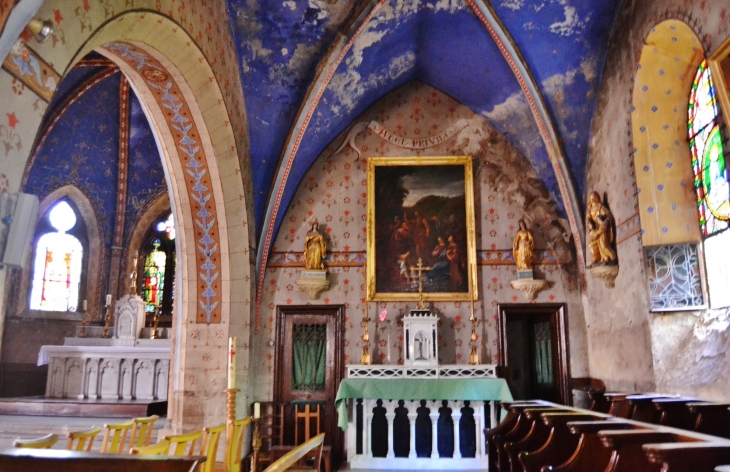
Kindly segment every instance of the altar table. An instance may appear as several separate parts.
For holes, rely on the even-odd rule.
[[[351,469],[409,470],[484,470],[489,466],[483,429],[496,426],[498,410],[495,401],[513,401],[505,379],[493,378],[349,378],[341,381],[335,402],[338,413],[338,426],[346,431],[347,458]],[[352,399],[352,419],[348,418],[347,399]]]
[[[348,429],[348,417],[346,399],[416,400],[459,400],[482,401],[513,401],[512,396],[505,379],[496,378],[488,379],[346,379],[341,381],[335,401],[335,406],[338,413],[338,425],[343,431]]]

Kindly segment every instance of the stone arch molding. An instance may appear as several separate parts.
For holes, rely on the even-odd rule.
[[[220,88],[205,57],[185,31],[168,18],[155,12],[125,12],[108,21],[95,31],[76,54],[67,69],[94,49],[108,57],[121,68],[140,97],[157,139],[171,193],[171,207],[180,226],[179,253],[187,255],[178,261],[184,287],[182,305],[184,322],[212,323],[229,322],[231,310],[245,313],[245,303],[241,302],[231,305],[231,283],[241,281],[241,292],[247,292],[249,287],[247,208],[237,148],[225,103]],[[235,276],[231,276],[229,267],[237,267]]]

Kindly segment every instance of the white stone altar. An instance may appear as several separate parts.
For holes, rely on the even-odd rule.
[[[51,398],[137,400],[167,400],[171,352],[169,328],[159,328],[160,339],[151,339],[152,328],[144,328],[144,303],[139,296],[125,296],[117,302],[114,315],[115,323],[114,333],[108,338],[101,337],[105,328],[98,326],[77,326],[75,337],[66,337],[62,346],[42,346],[38,358],[38,365],[49,365],[45,397]]]

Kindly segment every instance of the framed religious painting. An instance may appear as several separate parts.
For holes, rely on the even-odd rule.
[[[400,158],[378,157],[368,159],[367,258],[367,299],[377,301],[417,301],[421,290],[425,301],[448,301],[471,300],[477,297],[474,207],[472,161],[470,156],[446,157],[404,157]]]

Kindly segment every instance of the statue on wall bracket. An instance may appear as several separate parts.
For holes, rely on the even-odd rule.
[[[304,252],[303,256],[305,268],[301,270],[301,277],[296,281],[301,291],[306,292],[312,300],[318,299],[320,293],[330,288],[330,283],[327,279],[327,272],[323,262],[326,256],[326,242],[323,235],[319,230],[319,225],[318,221],[315,217],[310,223],[311,227],[306,236],[304,244]]]
[[[534,239],[527,227],[526,221],[522,218],[519,222],[520,229],[513,240],[513,255],[517,269],[517,279],[510,283],[513,289],[523,291],[528,300],[534,300],[538,293],[547,286],[547,281],[534,278],[532,266],[533,264]]]
[[[592,191],[588,198],[586,212],[586,226],[588,233],[587,249],[589,264],[589,270],[593,277],[603,280],[608,288],[612,288],[619,271],[619,267],[615,245],[615,222],[607,204],[602,201],[598,192]]]

